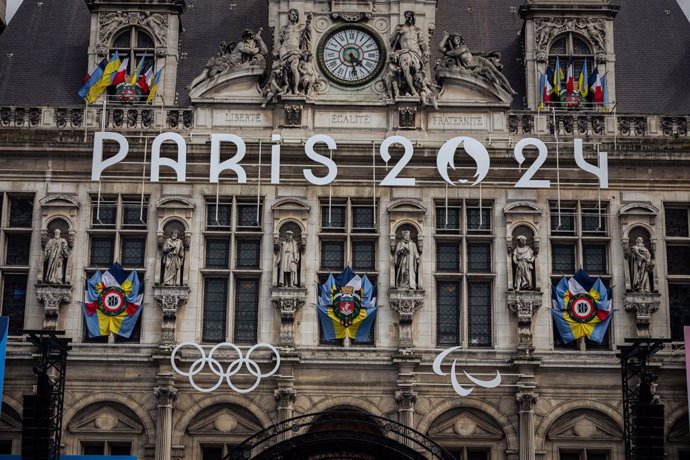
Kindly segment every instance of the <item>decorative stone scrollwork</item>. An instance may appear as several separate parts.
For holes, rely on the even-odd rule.
[[[155,397],[158,402],[159,407],[164,406],[171,406],[177,397],[178,391],[174,386],[170,385],[164,385],[155,387],[153,392]]]
[[[294,319],[298,310],[303,307],[306,301],[306,289],[299,288],[279,287],[273,287],[271,294],[271,304],[280,312],[281,318],[280,340],[279,342],[280,346],[292,348],[295,344]]]
[[[414,410],[414,406],[417,400],[418,396],[418,392],[410,390],[395,391],[395,399],[398,404],[401,411],[409,411]]]
[[[163,47],[167,46],[169,16],[157,13],[134,11],[120,11],[116,12],[102,12],[98,14],[98,41],[96,47],[97,53],[104,56],[113,40],[115,34],[125,26],[138,26],[146,28],[154,38],[157,47]]]
[[[334,21],[341,20],[341,21],[354,23],[355,22],[364,22],[370,20],[372,16],[371,12],[348,13],[342,12],[332,12],[331,17]]]
[[[532,412],[535,406],[539,400],[538,394],[534,392],[521,392],[516,393],[515,397],[519,412]]]
[[[71,293],[72,289],[72,285],[56,285],[36,284],[36,297],[39,302],[43,304],[44,310],[44,319],[42,328],[45,330],[56,330],[61,306],[70,303],[72,299]]]
[[[278,405],[278,409],[288,410],[293,410],[293,405],[297,397],[297,393],[295,389],[291,387],[281,387],[274,390],[274,398]]]
[[[176,338],[176,324],[177,314],[180,308],[188,303],[190,288],[185,286],[154,286],[153,295],[154,299],[161,309],[163,318],[161,329],[161,339],[160,344],[162,348],[171,349],[177,341]]]
[[[625,292],[624,299],[625,310],[635,315],[637,334],[637,338],[647,338],[651,337],[649,327],[650,329],[651,318],[652,314],[659,310],[661,302],[661,298],[659,293],[647,292]]]
[[[285,105],[285,127],[302,127],[302,121],[303,105]]]
[[[415,313],[424,307],[424,298],[425,292],[422,290],[411,291],[406,289],[398,289],[392,288],[389,293],[389,300],[391,308],[398,313],[399,339],[399,347],[401,349],[414,347],[412,329],[412,325]]]
[[[539,291],[508,291],[507,296],[507,304],[510,311],[517,315],[518,323],[518,334],[519,338],[518,347],[518,356],[530,356],[534,350],[532,327],[532,320],[537,310],[541,307],[543,294]]]
[[[619,131],[621,135],[626,135],[626,136],[634,134],[638,136],[641,136],[645,134],[647,130],[647,119],[644,117],[618,117]]]
[[[414,129],[416,126],[416,121],[417,107],[413,106],[409,106],[405,107],[399,107],[399,127],[406,129]]]
[[[599,62],[606,62],[606,56],[607,52],[606,45],[607,39],[606,20],[597,18],[538,18],[535,20],[536,56],[537,61],[542,62],[546,62],[548,58],[548,47],[554,38],[558,35],[565,32],[576,32],[586,37],[593,46]]]

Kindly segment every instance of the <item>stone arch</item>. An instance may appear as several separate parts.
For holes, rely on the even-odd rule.
[[[524,220],[520,220],[513,223],[509,226],[508,231],[509,231],[508,236],[513,237],[515,230],[521,227],[527,227],[532,233],[532,237],[538,239],[539,235],[537,226],[532,222]]]
[[[676,408],[672,413],[665,415],[665,423],[664,432],[666,436],[673,426],[680,420],[684,418],[688,418],[688,406],[681,406]]]
[[[433,423],[437,419],[445,413],[451,410],[461,408],[469,408],[476,409],[483,412],[493,418],[500,426],[506,438],[507,449],[518,449],[519,445],[518,438],[515,427],[508,417],[501,412],[494,406],[484,401],[472,398],[466,398],[460,399],[454,398],[443,401],[430,409],[419,422],[416,429],[421,433],[426,434]]]
[[[23,407],[21,403],[17,400],[11,396],[7,394],[3,394],[2,405],[6,404],[10,408],[16,412],[21,417],[23,413]]]
[[[655,233],[653,227],[652,227],[646,223],[642,222],[635,222],[624,229],[623,239],[625,240],[628,239],[629,241],[631,232],[639,228],[643,229],[648,235],[651,241],[655,239]]]
[[[427,206],[423,202],[419,200],[407,198],[404,198],[392,201],[388,206],[388,212],[413,212],[425,214],[427,210]]]
[[[280,209],[284,210],[303,211],[309,211],[311,208],[311,204],[305,200],[299,198],[291,197],[285,197],[287,198],[282,198],[275,201],[272,206],[272,210]]]
[[[569,412],[580,409],[587,410],[592,410],[601,413],[614,422],[618,429],[622,432],[623,428],[622,419],[616,407],[594,400],[582,400],[580,401],[570,401],[562,403],[551,410],[540,422],[537,426],[535,433],[536,448],[542,451],[545,447],[546,436],[551,426],[563,415]]]
[[[253,414],[261,423],[264,428],[268,427],[275,423],[267,412],[258,404],[254,401],[247,398],[232,394],[220,394],[208,396],[195,402],[192,407],[184,411],[183,415],[175,422],[173,430],[173,444],[180,445],[184,443],[184,434],[191,421],[193,421],[198,414],[205,409],[217,404],[232,404],[244,408]]]
[[[619,215],[638,214],[647,214],[655,216],[659,215],[659,209],[651,204],[642,202],[634,202],[623,205],[618,211]]]
[[[281,231],[286,225],[296,225],[300,230],[302,234],[307,231],[304,224],[297,219],[288,217],[281,220],[276,224],[276,228],[279,234],[283,235]]]
[[[512,202],[505,205],[504,209],[504,213],[513,212],[518,208],[527,208],[531,210],[530,213],[534,213],[543,214],[544,210],[539,206],[535,203],[528,201],[515,201],[517,202]]]
[[[187,198],[175,196],[160,198],[155,204],[157,208],[161,207],[172,206],[175,208],[185,207],[184,208],[195,210],[195,206],[193,202]]]
[[[363,411],[364,413],[382,417],[386,417],[386,414],[377,406],[371,401],[363,398],[351,396],[335,396],[337,397],[325,398],[313,405],[309,410],[310,413],[318,413],[326,411],[330,409],[347,407]]]
[[[595,55],[597,51],[595,45],[592,41],[591,38],[577,30],[566,29],[555,33],[551,39],[548,43],[546,47],[546,51],[547,55],[551,55],[551,49],[555,42],[562,37],[566,36],[571,33],[576,37],[581,40],[589,47],[589,51],[591,55]]]
[[[159,225],[160,231],[164,231],[167,225],[175,222],[179,222],[183,227],[183,231],[186,233],[190,231],[190,225],[188,221],[184,218],[180,216],[174,215],[170,215],[161,220]]]
[[[121,404],[133,411],[139,418],[144,427],[146,439],[148,443],[155,443],[156,429],[155,421],[150,413],[135,400],[120,393],[96,393],[77,400],[74,404],[67,404],[63,417],[63,426],[67,427],[74,417],[87,407],[97,403],[116,403]]]

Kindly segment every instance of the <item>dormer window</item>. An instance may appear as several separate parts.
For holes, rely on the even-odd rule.
[[[129,27],[118,33],[113,41],[110,51],[111,56],[117,51],[122,61],[129,57],[128,72],[129,75],[134,75],[141,60],[145,59],[142,72],[145,72],[155,64],[155,43],[153,38],[150,34],[138,27]]]

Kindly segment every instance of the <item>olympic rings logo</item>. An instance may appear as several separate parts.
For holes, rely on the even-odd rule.
[[[224,380],[233,391],[242,394],[246,394],[255,390],[260,383],[262,378],[266,378],[275,374],[280,366],[280,354],[274,346],[266,343],[260,343],[253,346],[248,350],[245,358],[239,347],[229,342],[219,343],[212,348],[207,357],[203,348],[195,342],[183,342],[175,347],[171,355],[171,364],[174,371],[180,375],[188,377],[192,387],[201,393],[209,393],[218,389]],[[175,358],[179,350],[187,346],[191,346],[199,352],[200,358],[193,362],[188,372],[181,371],[175,362]],[[262,373],[260,367],[250,356],[259,348],[267,348],[277,357],[273,369],[266,373]],[[249,388],[238,388],[230,380],[246,365],[248,372],[257,379]],[[212,373],[218,377],[218,381],[210,388],[202,388],[195,382],[194,377],[202,372],[207,363]],[[224,348],[229,348],[237,354],[238,358],[231,362],[226,368],[214,357],[215,353]]]

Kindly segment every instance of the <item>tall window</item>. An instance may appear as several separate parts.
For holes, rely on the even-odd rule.
[[[320,258],[320,268],[318,274],[321,285],[325,282],[329,273],[338,274],[347,266],[350,266],[360,276],[366,275],[373,285],[376,285],[378,277],[377,254],[378,223],[377,219],[378,205],[371,200],[343,199],[323,199],[320,207],[321,215],[320,244],[319,248]],[[373,336],[374,328],[372,328],[369,341],[359,343],[373,343]],[[321,342],[326,343],[322,334]]]
[[[553,72],[561,77],[561,83],[562,95],[551,95],[551,105],[562,105],[571,108],[585,107],[594,102],[593,94],[588,89],[586,97],[580,93],[578,82],[581,73],[586,70],[583,81],[587,84],[596,65],[594,61],[595,56],[587,42],[579,34],[568,32],[557,37],[550,47],[548,65]],[[567,91],[568,67],[572,61],[575,87],[573,92]],[[557,73],[556,64],[558,60],[561,72]]]
[[[257,340],[258,308],[261,282],[261,221],[262,203],[242,198],[225,197],[217,201],[213,198],[208,200],[206,208],[205,251],[205,258],[202,272],[204,276],[204,292],[202,338],[206,342],[214,343],[224,341],[228,336],[228,312],[232,310],[232,342],[239,344],[254,344]]]
[[[437,342],[439,346],[465,345],[469,347],[490,347],[492,343],[492,321],[494,270],[492,264],[493,214],[491,204],[484,202],[481,207],[476,202],[459,202],[445,203],[437,202],[435,209],[435,276],[437,319]]]
[[[671,339],[678,341],[684,341],[683,327],[690,324],[690,247],[689,214],[690,208],[679,206],[668,205],[664,207],[665,219],[665,226],[668,290],[671,327]]]
[[[559,460],[610,460],[609,452],[602,451],[582,450],[564,450],[559,453]]]
[[[9,317],[9,335],[20,335],[24,327],[27,285],[33,213],[34,207],[33,196],[12,195],[0,193],[0,259],[1,263],[0,276],[2,292],[0,315]]]
[[[91,224],[89,230],[89,257],[86,269],[88,278],[97,270],[104,272],[116,261],[127,271],[136,270],[141,283],[145,279],[146,243],[148,232],[148,198],[139,196],[112,195],[110,196],[92,197],[91,206]],[[146,312],[142,312],[129,339],[118,336],[113,337],[114,342],[138,342],[140,338],[142,317]],[[85,341],[107,342],[109,337],[101,337],[92,339],[84,332]]]
[[[129,75],[133,75],[136,71],[137,67],[142,59],[144,60],[143,72],[155,64],[155,44],[154,40],[148,32],[136,27],[129,27],[119,32],[114,40],[110,51],[111,56],[116,50],[123,62],[125,58],[129,58],[128,71]]]
[[[592,278],[600,277],[608,289],[610,285],[609,254],[610,237],[608,231],[608,204],[604,203],[572,202],[561,202],[560,206],[556,203],[551,203],[550,210],[551,254],[551,283],[555,286],[563,276],[570,278],[579,268],[583,268]],[[609,336],[610,326],[601,345],[586,339],[580,343],[576,341],[564,344],[557,330],[553,325],[554,343],[555,348],[586,349],[610,349]]]

